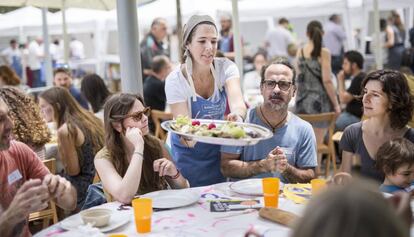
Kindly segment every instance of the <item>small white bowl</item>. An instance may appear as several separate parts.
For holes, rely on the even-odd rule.
[[[112,212],[111,210],[100,208],[95,208],[97,209],[93,209],[85,210],[80,212],[80,215],[82,219],[85,224],[89,223],[93,225],[91,226],[97,227],[101,227],[107,225],[109,222]]]

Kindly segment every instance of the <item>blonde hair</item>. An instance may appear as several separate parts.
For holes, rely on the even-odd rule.
[[[309,203],[302,218],[296,224],[292,237],[364,237],[368,236],[383,237],[409,237],[409,226],[404,226],[404,222],[400,219],[381,193],[378,192],[378,185],[362,180],[358,180],[344,186],[331,187],[326,191],[318,196]]]

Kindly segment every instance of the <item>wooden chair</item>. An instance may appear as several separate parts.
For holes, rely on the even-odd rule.
[[[160,140],[165,141],[167,136],[165,131],[163,130],[161,126],[161,122],[165,120],[169,120],[173,119],[173,117],[172,113],[167,113],[163,111],[155,110],[151,110],[151,117],[153,122],[155,126],[155,133],[154,135],[160,139]]]
[[[298,114],[299,117],[306,121],[311,122],[309,123],[316,122],[329,122],[328,133],[328,144],[317,144],[317,154],[320,155],[325,154],[328,156],[326,160],[325,166],[325,175],[327,178],[330,172],[330,164],[332,160],[333,169],[334,175],[336,172],[336,155],[334,143],[333,139],[333,135],[335,127],[335,122],[336,120],[335,113],[331,112],[330,113],[312,114]],[[318,164],[319,167],[322,164]]]
[[[39,220],[43,220],[43,229],[48,227],[50,223],[50,220],[52,220],[54,224],[58,222],[57,212],[55,203],[52,201],[50,201],[48,207],[45,209],[40,211],[34,212],[29,215],[29,222],[32,221]],[[56,161],[53,157],[52,159],[45,160],[43,161],[44,165],[48,168],[51,173],[54,174],[56,173]]]

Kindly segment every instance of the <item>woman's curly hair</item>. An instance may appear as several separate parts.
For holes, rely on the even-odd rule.
[[[403,128],[412,119],[413,113],[414,108],[413,97],[410,93],[410,90],[405,75],[397,71],[393,70],[378,70],[368,74],[364,80],[363,80],[361,88],[365,88],[367,83],[372,80],[381,82],[383,86],[382,90],[388,97],[390,106],[389,113],[389,117],[392,128],[397,129]]]
[[[24,143],[34,148],[42,147],[45,144],[50,141],[50,133],[46,123],[40,115],[40,111],[38,106],[32,98],[28,95],[27,95],[19,89],[14,87],[2,87],[0,90],[0,96],[4,101],[7,105],[9,109],[9,114],[14,124],[13,128],[13,132],[15,136],[16,140]]]

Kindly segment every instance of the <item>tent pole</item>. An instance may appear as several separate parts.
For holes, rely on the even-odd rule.
[[[352,24],[350,16],[350,12],[348,0],[344,0],[345,8],[345,12],[344,17],[345,15],[344,23],[346,27],[345,26],[347,41],[347,48],[348,50],[352,50],[355,49],[355,41],[353,37],[353,31]]]
[[[243,54],[242,43],[240,34],[239,21],[238,0],[232,0],[232,10],[233,20],[232,18],[233,26],[233,32],[234,36],[233,39],[235,55],[235,61],[240,73],[240,80],[241,84],[243,81]]]
[[[62,10],[61,8],[62,16],[62,24],[63,34],[64,52],[64,63],[67,64],[69,63],[69,44],[67,32],[66,15],[65,11],[66,9],[66,0],[62,0]]]
[[[42,23],[43,37],[43,43],[44,47],[45,59],[44,63],[46,71],[46,85],[48,86],[52,86],[53,82],[53,78],[52,67],[51,57],[49,47],[50,47],[48,31],[47,18],[47,8],[42,8],[42,19],[43,25]]]
[[[378,5],[378,0],[374,0],[373,2],[374,12],[374,36],[376,44],[375,51],[375,59],[376,69],[378,70],[383,68],[382,53],[382,43],[380,37],[380,19]]]
[[[121,80],[122,92],[138,93],[143,96],[143,86],[141,64],[139,41],[137,10],[136,0],[117,0],[117,14],[118,24],[120,65],[121,75]]]
[[[366,40],[368,33],[368,27],[369,13],[367,9],[367,5],[366,0],[362,0],[362,11],[363,25],[361,31],[361,42],[360,52],[364,57],[365,59],[366,53],[366,44],[367,40]]]

